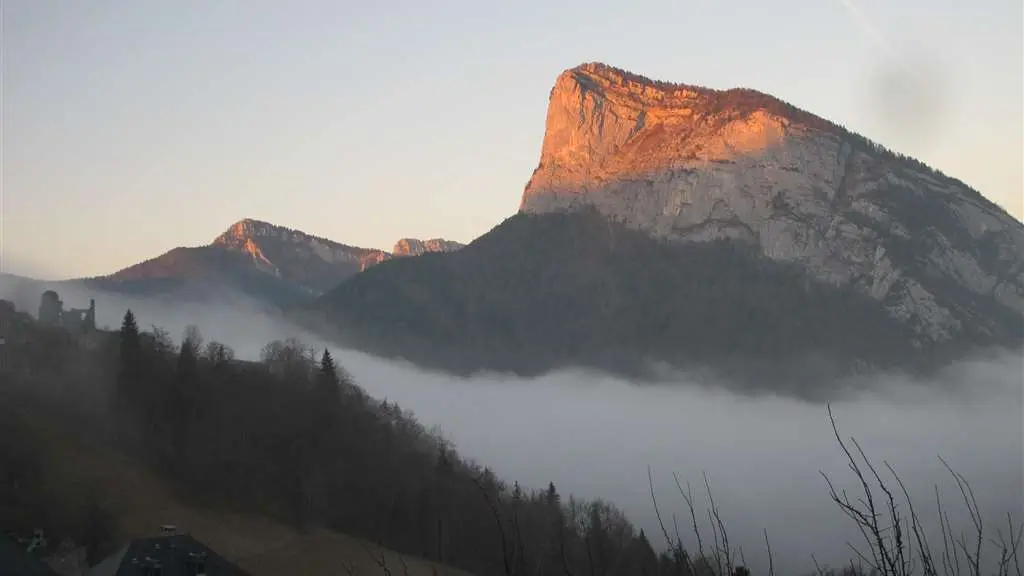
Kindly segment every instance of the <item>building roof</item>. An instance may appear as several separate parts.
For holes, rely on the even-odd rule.
[[[50,567],[41,560],[32,556],[21,547],[5,535],[0,534],[0,573],[4,576],[59,576]]]
[[[195,576],[197,563],[203,566],[204,571],[198,573],[210,576],[249,576],[246,572],[223,558],[188,534],[175,534],[133,540],[119,550],[90,569],[89,576],[141,576],[151,574],[162,576]],[[151,570],[147,572],[147,568],[159,567],[159,572]]]

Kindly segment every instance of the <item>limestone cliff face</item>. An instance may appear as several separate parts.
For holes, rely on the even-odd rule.
[[[404,238],[397,241],[392,251],[392,255],[396,257],[405,256],[414,256],[430,252],[452,252],[464,248],[463,244],[453,241],[438,238],[423,240],[408,238]]]
[[[591,205],[610,218],[669,241],[700,241],[726,237],[750,241],[773,259],[800,263],[815,277],[835,284],[851,285],[879,300],[893,315],[914,327],[923,342],[942,342],[967,333],[996,336],[1007,315],[1024,315],[1024,225],[974,190],[913,160],[890,152],[842,128],[752,89],[722,91],[656,82],[601,64],[586,64],[561,73],[551,93],[540,162],[524,191],[520,211],[544,213]]]

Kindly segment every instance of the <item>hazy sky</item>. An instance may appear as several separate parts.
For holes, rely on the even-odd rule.
[[[971,3],[912,0],[702,0],[564,1],[392,0],[386,2],[176,1],[171,2],[8,0],[3,1],[3,159],[0,245],[3,271],[61,277],[110,272],[178,245],[204,244],[236,220],[252,216],[356,245],[388,248],[401,236],[442,236],[466,242],[515,212],[522,189],[538,159],[549,90],[560,70],[597,59],[659,79],[725,88],[742,85],[767,91],[929,163],[981,190],[1016,216],[1022,218],[1022,8],[1020,0],[980,0]]]

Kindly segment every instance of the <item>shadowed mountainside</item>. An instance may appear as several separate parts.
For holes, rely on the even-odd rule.
[[[868,366],[923,366],[928,355],[913,346],[910,331],[863,294],[808,278],[798,266],[772,261],[745,244],[727,240],[682,245],[661,241],[606,219],[592,209],[575,212],[514,216],[457,253],[428,255],[415,260],[388,262],[358,275],[324,296],[306,314],[306,320],[333,327],[342,341],[379,355],[400,357],[431,368],[464,373],[480,370],[497,370],[532,375],[573,363],[644,376],[646,360],[659,360],[680,367],[709,367],[746,380],[772,381],[775,386],[795,386]]]

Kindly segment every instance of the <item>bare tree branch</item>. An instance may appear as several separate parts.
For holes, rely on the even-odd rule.
[[[764,536],[765,544],[767,549],[769,564],[769,576],[774,576],[774,568],[773,555],[770,543],[769,542],[767,529],[764,529]]]

